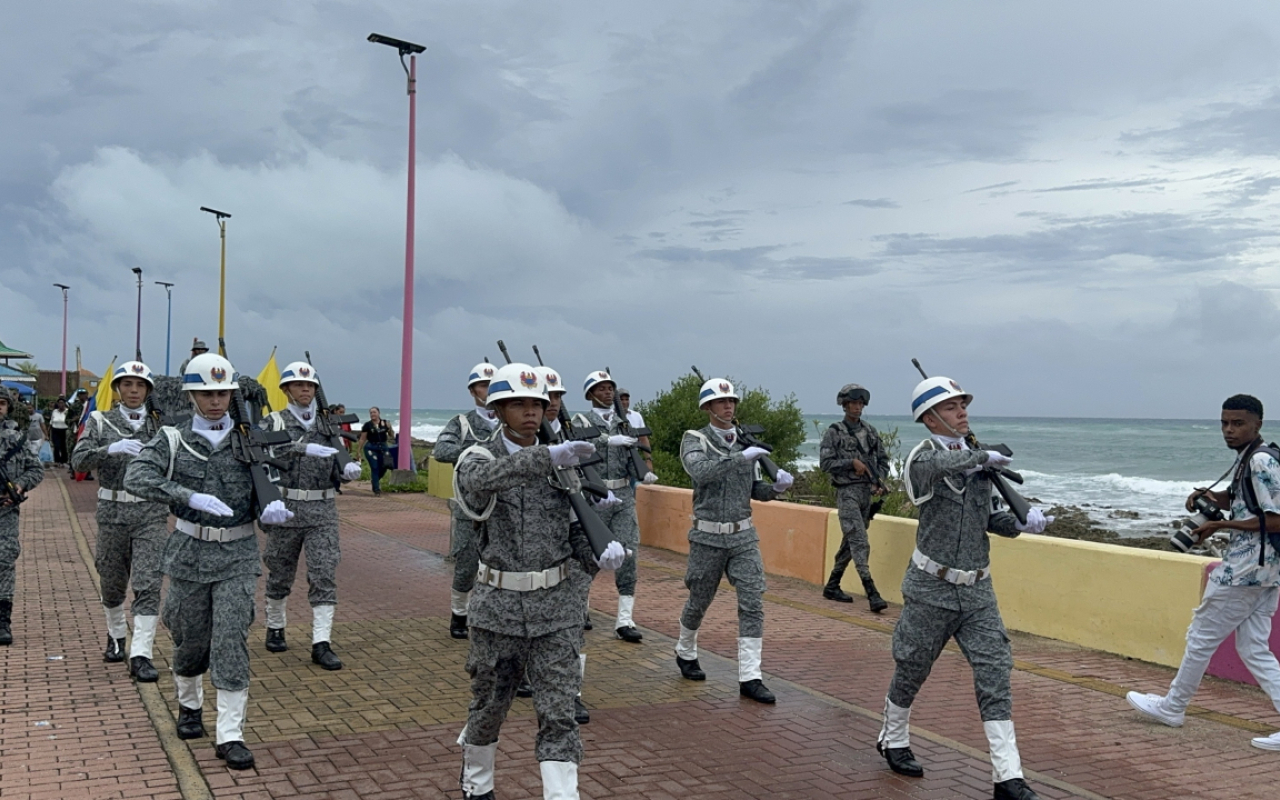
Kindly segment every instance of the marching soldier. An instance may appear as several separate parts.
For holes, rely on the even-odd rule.
[[[640,643],[644,635],[634,626],[633,616],[637,578],[637,560],[640,538],[635,501],[634,479],[648,485],[657,481],[657,477],[651,470],[642,475],[633,475],[634,469],[628,448],[637,444],[638,439],[621,433],[628,420],[616,417],[613,401],[617,385],[607,372],[597,371],[588,374],[584,382],[584,398],[593,404],[590,411],[576,416],[575,423],[599,428],[604,432],[596,441],[597,452],[604,462],[599,468],[604,484],[618,499],[618,503],[600,508],[600,516],[622,545],[632,553],[614,575],[618,596],[618,608],[614,631],[618,638],[631,643]]]
[[[123,489],[127,466],[160,429],[159,416],[148,412],[146,401],[154,386],[151,370],[142,362],[129,360],[115,370],[110,385],[121,401],[109,411],[94,410],[71,454],[71,470],[86,473],[95,468],[101,470],[96,515],[98,530],[95,563],[100,579],[101,603],[106,615],[108,637],[103,659],[108,662],[125,661],[125,639],[128,629],[123,603],[131,583],[133,588],[133,635],[128,654],[130,675],[140,682],[156,682],[159,677],[152,660],[163,578],[160,569],[161,554],[169,533],[167,526],[169,511],[166,503],[145,500]]]
[[[862,411],[870,401],[869,390],[856,384],[848,384],[838,392],[837,401],[846,414],[843,420],[830,426],[822,440],[820,450],[820,468],[828,474],[837,494],[837,505],[843,538],[822,596],[833,601],[850,603],[854,599],[841,589],[841,582],[850,561],[854,563],[872,612],[879,613],[888,607],[875,586],[868,563],[870,550],[866,526],[871,512],[872,495],[884,493],[883,478],[888,475],[889,459],[876,429],[861,419]]]
[[[545,798],[568,800],[578,798],[577,773],[582,751],[573,700],[581,685],[579,647],[581,639],[583,570],[616,569],[627,555],[621,545],[613,541],[597,561],[580,526],[571,526],[567,495],[551,482],[557,467],[571,467],[594,452],[594,446],[583,441],[538,446],[536,436],[548,404],[547,388],[533,367],[515,362],[495,371],[486,402],[499,415],[500,434],[465,451],[459,459],[455,474],[456,497],[466,514],[477,522],[480,565],[469,608],[471,650],[466,664],[474,692],[467,721],[458,740],[464,751],[461,783],[465,799],[493,799],[494,764],[499,733],[522,673],[531,681],[539,727],[535,751],[540,766]]]
[[[299,557],[305,548],[308,586],[308,601],[312,609],[312,662],[327,670],[340,670],[344,664],[331,648],[331,635],[336,601],[336,571],[340,558],[339,527],[335,496],[338,483],[360,477],[360,466],[351,461],[340,471],[334,458],[338,451],[319,435],[316,426],[319,376],[306,361],[289,363],[281,374],[279,385],[290,400],[285,410],[272,412],[262,423],[264,429],[287,432],[294,443],[272,448],[272,455],[286,465],[281,471],[279,485],[287,507],[294,516],[281,525],[262,525],[266,538],[262,560],[269,571],[266,586],[266,650],[279,653],[288,649],[284,631],[287,624],[286,605],[296,574]]]
[[[0,485],[0,645],[12,645],[11,620],[16,579],[15,566],[21,550],[19,536],[19,504],[27,494],[44,479],[44,470],[39,458],[31,454],[25,444],[25,437],[5,424],[6,418],[18,401],[8,389],[0,387],[0,467],[7,478],[6,485]]]
[[[476,404],[472,410],[451,419],[439,435],[431,453],[437,461],[454,464],[465,450],[473,445],[493,437],[498,424],[496,415],[485,405],[490,381],[497,368],[487,362],[482,362],[474,367],[468,378],[468,391]],[[454,501],[452,505],[451,555],[454,559],[454,574],[451,590],[450,636],[455,639],[467,639],[467,603],[474,585],[479,557],[475,524]]]
[[[752,519],[751,500],[770,501],[791,487],[794,478],[782,469],[773,485],[760,479],[757,461],[767,453],[762,447],[744,446],[733,422],[739,398],[728,379],[710,379],[702,385],[699,395],[699,409],[708,413],[709,425],[697,431],[686,431],[681,444],[681,462],[693,481],[694,524],[689,533],[690,548],[685,583],[690,593],[681,615],[679,638],[675,648],[677,665],[684,678],[700,682],[707,678],[698,661],[697,634],[706,611],[715,597],[722,575],[736,588],[739,622],[738,655],[740,695],[768,705],[776,702],[775,696],[762,682],[761,661],[764,620],[763,594],[766,587],[758,534]]]
[[[1013,666],[1011,650],[990,578],[988,532],[1012,538],[1023,532],[1041,533],[1052,518],[1033,508],[1023,525],[1008,511],[993,512],[992,485],[985,468],[1007,465],[1010,459],[999,452],[971,450],[964,438],[969,432],[967,408],[973,397],[948,377],[935,377],[919,382],[912,394],[912,414],[932,435],[911,451],[903,473],[907,494],[920,509],[917,544],[902,584],[904,606],[891,643],[896,667],[885,703],[884,722],[876,745],[894,772],[913,777],[924,775],[910,748],[909,717],[914,699],[947,641],[954,637],[972,669],[979,708],[990,747],[995,800],[1035,800],[1039,796],[1024,782],[1013,724],[1010,676]]]
[[[203,737],[203,674],[208,670],[217,693],[216,754],[232,769],[252,769],[255,759],[244,743],[243,728],[248,699],[249,671],[247,637],[254,614],[255,590],[260,568],[254,518],[269,526],[284,523],[294,515],[278,499],[258,510],[249,465],[237,459],[228,437],[234,424],[228,412],[238,377],[232,365],[222,356],[206,353],[191,359],[183,375],[183,387],[191,399],[194,416],[176,427],[164,427],[128,466],[125,476],[125,491],[148,500],[167,503],[178,521],[164,548],[161,564],[171,583],[160,614],[174,641],[173,668],[179,706],[177,733],[182,740]]]

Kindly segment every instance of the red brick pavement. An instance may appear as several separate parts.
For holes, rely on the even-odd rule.
[[[684,595],[682,557],[646,548],[643,552],[636,621],[647,629],[643,646],[626,645],[610,635],[616,595],[607,576],[592,590],[597,629],[587,636],[588,678],[583,697],[593,709],[592,723],[582,729],[586,754],[581,773],[583,797],[710,798],[807,798],[990,797],[989,767],[967,667],[957,652],[945,653],[914,706],[915,750],[929,772],[921,781],[889,774],[873,746],[892,663],[887,646],[896,608],[883,617],[821,600],[816,586],[770,578],[764,662],[768,682],[780,697],[776,708],[740,701],[735,688],[735,605],[727,585],[709,613],[700,639],[710,680],[694,685],[677,678],[670,649]],[[291,599],[290,652],[272,656],[261,649],[261,622],[252,634],[254,679],[247,734],[259,763],[253,772],[231,773],[213,757],[208,739],[180,745],[218,798],[379,798],[456,797],[459,754],[455,741],[466,713],[465,644],[448,639],[448,510],[434,497],[372,494],[358,486],[341,497],[343,551],[335,645],[349,667],[327,674],[309,665],[304,572]],[[0,797],[177,797],[177,785],[157,734],[172,721],[148,716],[122,668],[100,662],[102,622],[89,572],[75,543],[57,482],[47,481],[24,508],[24,555],[19,568],[18,643],[0,654],[5,668],[0,743]],[[1248,748],[1249,728],[1280,728],[1280,720],[1257,689],[1209,679],[1196,699],[1205,712],[1178,731],[1142,722],[1115,693],[1125,689],[1162,690],[1172,671],[1033,637],[1015,636],[1015,714],[1026,767],[1045,777],[1034,781],[1043,797],[1270,797],[1279,756]],[[536,726],[528,701],[518,701],[504,730],[497,771],[499,798],[539,798],[540,786],[532,749]],[[77,518],[91,546],[94,484],[69,484]],[[156,660],[164,671],[168,642],[161,633]],[[66,660],[43,661],[55,644]],[[167,674],[159,685],[166,700],[173,696]],[[33,724],[48,719],[58,740]]]

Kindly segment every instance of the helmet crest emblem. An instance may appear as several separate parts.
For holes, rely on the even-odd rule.
[[[963,392],[963,389],[953,380],[949,381],[951,387],[958,392]]]
[[[604,380],[609,378],[608,374],[602,371],[603,372],[598,372],[597,375],[598,379]]]
[[[494,371],[492,367],[486,367],[483,371],[484,377],[490,378],[494,375]]]
[[[299,367],[299,374],[303,377],[309,377],[312,371],[307,367]]]
[[[548,373],[546,381],[549,386],[558,386],[558,376],[554,373]]]
[[[132,372],[136,374],[141,374],[145,371],[145,367],[140,364],[134,364],[131,368]]]
[[[729,384],[723,382],[718,385],[719,391],[723,393],[727,393],[731,390]]]
[[[535,373],[529,372],[521,372],[520,379],[521,384],[527,388],[534,388],[537,384],[537,377]]]
[[[220,383],[226,380],[227,375],[225,370],[221,368],[215,367],[210,370],[210,377],[216,382]]]

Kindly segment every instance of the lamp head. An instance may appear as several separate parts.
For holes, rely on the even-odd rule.
[[[425,46],[420,45],[403,40],[385,36],[375,33],[371,33],[368,37],[368,41],[397,48],[401,55],[410,54],[417,54],[425,51]]]
[[[209,213],[214,214],[217,219],[229,218],[232,216],[230,213],[224,212],[207,207],[202,206],[199,210]]]

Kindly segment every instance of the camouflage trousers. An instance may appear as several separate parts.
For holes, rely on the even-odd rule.
[[[129,585],[132,581],[134,599],[131,608],[133,615],[155,616],[159,610],[163,577],[160,566],[162,552],[169,535],[166,525],[137,526],[99,523],[98,528],[95,561],[100,580],[100,591],[103,607],[116,608],[124,603]]]
[[[470,651],[465,668],[470,675],[473,695],[462,740],[465,744],[483,746],[498,742],[500,729],[511,705],[522,676],[526,677],[534,691],[533,702],[539,725],[535,743],[535,756],[538,761],[581,761],[582,748],[578,725],[574,718],[574,701],[581,687],[579,643],[582,639],[581,625],[577,625],[542,637],[528,638],[500,634],[474,627],[470,629]]]
[[[852,560],[861,580],[870,580],[872,576],[868,565],[870,549],[865,520],[871,505],[871,486],[866,482],[836,487],[838,513],[843,536],[841,544],[835,556],[833,572],[843,574]]]
[[[459,592],[470,592],[474,587],[479,565],[479,537],[475,522],[469,518],[455,514],[452,520],[451,545],[450,555],[454,560],[454,572],[452,589]]]
[[[16,575],[15,566],[21,551],[19,535],[19,518],[17,512],[11,512],[0,515],[0,600],[12,599],[15,591]]]
[[[621,502],[609,507],[598,509],[598,514],[620,544],[633,552],[614,573],[616,587],[619,595],[634,596],[637,582],[637,562],[640,538],[635,501],[634,489],[626,488],[613,491]]]
[[[162,621],[170,632],[174,645],[172,664],[175,674],[185,677],[196,677],[209,670],[214,687],[221,690],[236,691],[247,689],[250,677],[247,637],[255,612],[256,575],[242,575],[223,581],[207,583],[170,578],[170,585],[161,614]]]
[[[740,638],[762,638],[764,627],[764,609],[762,596],[766,588],[765,573],[757,541],[753,541],[735,548],[721,548],[691,541],[685,583],[690,593],[681,616],[681,625],[691,630],[697,630],[718,589],[721,577],[725,576],[736,589]]]
[[[263,562],[268,570],[265,597],[278,600],[290,595],[295,578],[300,555],[305,549],[308,586],[308,601],[310,606],[337,605],[336,570],[340,561],[339,521],[335,518],[316,525],[294,527],[278,526],[262,526],[267,538],[263,550]]]
[[[896,665],[888,696],[889,700],[899,707],[909,708],[948,640],[953,637],[971,666],[979,709],[983,721],[1011,720],[1012,716],[1012,698],[1010,678],[1013,662],[1010,643],[997,606],[993,604],[961,611],[948,610],[907,598],[893,635],[892,652]]]

